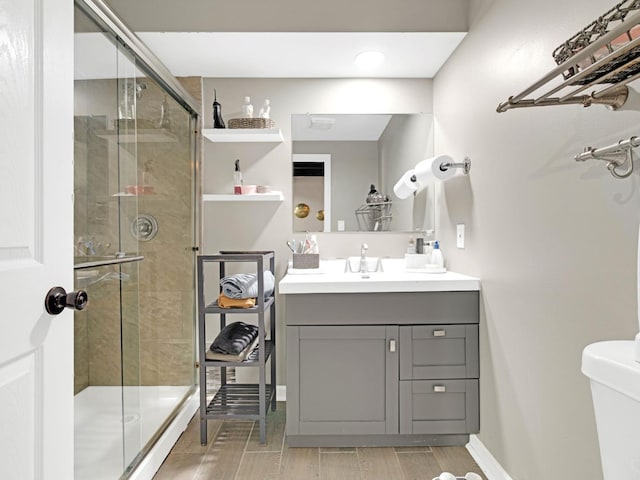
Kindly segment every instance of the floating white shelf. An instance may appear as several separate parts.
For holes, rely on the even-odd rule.
[[[266,129],[202,129],[202,135],[211,142],[267,142],[276,143],[283,142],[283,136],[280,128],[270,128]]]
[[[203,194],[203,201],[206,202],[282,202],[284,199],[282,192],[276,191],[268,193],[244,194],[240,195],[234,194]]]

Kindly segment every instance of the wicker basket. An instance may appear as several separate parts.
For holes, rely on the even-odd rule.
[[[623,22],[628,15],[639,10],[640,6],[636,0],[624,0],[605,13],[582,30],[556,48],[552,54],[558,66],[568,60],[574,55],[597,40],[613,28]],[[633,24],[626,33],[606,44],[591,56],[577,64],[570,67],[562,75],[567,80],[608,54],[639,36],[640,32]],[[577,81],[573,82],[574,85],[590,83],[630,61],[640,56],[640,47],[637,47],[607,63],[592,73]],[[635,64],[597,83],[617,83],[637,73],[640,69],[640,64]]]
[[[253,129],[274,128],[276,123],[273,120],[265,118],[233,118],[228,121],[228,129]]]

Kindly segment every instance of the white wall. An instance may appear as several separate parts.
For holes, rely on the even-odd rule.
[[[585,108],[574,106],[531,108],[496,114],[496,106],[543,76],[554,64],[551,54],[554,48],[608,9],[614,2],[601,0],[539,0],[479,0],[473,3],[469,34],[434,80],[436,153],[452,153],[457,157],[468,155],[473,161],[470,177],[447,182],[441,192],[438,228],[452,269],[482,278],[481,355],[481,440],[515,480],[532,480],[573,478],[592,480],[602,479],[594,418],[588,381],[580,372],[581,351],[586,344],[604,339],[631,339],[636,332],[636,247],[640,182],[637,175],[618,181],[607,172],[603,162],[576,163],[572,158],[586,146],[604,146],[640,133],[640,113],[611,112],[600,106]],[[466,223],[466,249],[455,249],[455,223]]]

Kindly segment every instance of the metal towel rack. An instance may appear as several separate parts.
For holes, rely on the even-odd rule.
[[[636,73],[640,63],[640,51],[634,51],[640,44],[640,37],[633,39],[616,50],[611,48],[611,43],[640,23],[640,13],[637,1],[627,9],[634,12],[626,16],[623,21],[563,62],[525,90],[498,105],[497,112],[501,113],[513,108],[570,104],[581,104],[586,107],[595,104],[603,104],[614,110],[621,108],[627,100],[629,93],[627,83],[640,78],[640,72]],[[583,69],[578,67],[579,64],[588,63],[594,54],[604,48],[611,52]],[[578,95],[589,88],[602,83],[608,84],[590,94]],[[630,69],[634,73],[621,80],[614,80]],[[566,78],[566,72],[580,71]],[[534,98],[524,98],[540,90]],[[554,82],[555,86],[550,84],[560,76],[560,83]],[[557,96],[551,96],[565,90]],[[601,76],[597,72],[605,72]],[[570,91],[567,87],[573,87]]]
[[[640,138],[634,136],[626,140],[622,140],[615,144],[599,148],[586,147],[583,152],[578,154],[574,157],[576,161],[585,161],[591,159],[603,160],[607,162],[607,168],[614,177],[620,179],[627,178],[633,171],[634,166],[633,161],[633,148],[640,146]],[[625,171],[617,171],[624,166]]]

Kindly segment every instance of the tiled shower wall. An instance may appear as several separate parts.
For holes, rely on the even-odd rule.
[[[76,314],[75,393],[90,385],[136,385],[191,385],[195,380],[194,327],[194,223],[195,179],[191,152],[193,147],[192,130],[189,115],[171,99],[167,97],[169,125],[158,129],[165,93],[149,79],[141,79],[147,86],[137,104],[138,144],[127,144],[124,152],[137,157],[137,182],[152,185],[155,193],[134,198],[120,197],[122,220],[118,219],[118,200],[110,196],[115,192],[105,192],[105,178],[112,178],[99,159],[108,153],[108,141],[94,135],[87,124],[103,122],[98,128],[113,128],[104,118],[115,118],[115,106],[103,101],[104,108],[101,112],[90,111],[91,105],[101,105],[100,100],[88,102],[85,111],[76,111],[76,129],[90,136],[88,142],[76,133],[76,209],[76,239],[85,232],[94,232],[104,238],[113,232],[112,245],[117,245],[118,221],[125,245],[132,245],[130,227],[136,213],[152,215],[158,222],[158,234],[153,240],[138,243],[138,253],[145,257],[144,261],[123,267],[123,271],[130,275],[127,281],[106,280],[87,287],[90,298],[90,309]],[[115,92],[116,80],[92,80],[76,83],[76,95],[83,91],[92,101],[98,92]],[[188,77],[182,82],[194,98],[201,99],[201,79]],[[116,168],[117,162],[112,151],[108,171]],[[137,200],[137,208],[127,208],[126,202]]]

